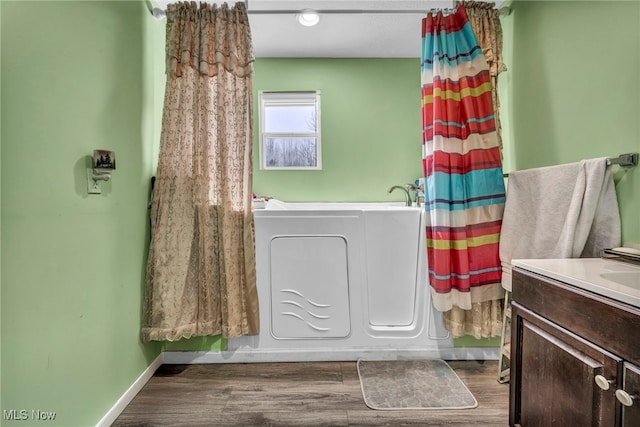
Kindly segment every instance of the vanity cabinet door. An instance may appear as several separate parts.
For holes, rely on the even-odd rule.
[[[632,404],[629,406],[622,404],[622,427],[636,427],[640,426],[640,368],[625,362],[623,370],[623,385],[622,390],[625,392],[620,396],[619,401]],[[626,401],[627,396],[632,400]]]
[[[598,347],[521,307],[513,305],[518,349],[512,349],[512,358],[515,352],[515,362],[512,366],[511,403],[512,407],[510,425],[515,426],[531,427],[570,426],[614,426],[616,421],[615,408],[615,381],[619,359]],[[596,376],[601,376],[612,381],[608,390],[603,390],[596,385]]]

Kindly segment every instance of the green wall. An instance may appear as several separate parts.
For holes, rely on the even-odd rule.
[[[162,350],[216,350],[225,344],[217,338],[188,340],[163,345],[142,345],[139,341],[140,311],[148,229],[146,205],[149,179],[155,169],[164,84],[164,21],[154,21],[142,2],[82,1],[12,2],[0,1],[1,85],[1,243],[2,409],[36,409],[58,412],[54,425],[83,426],[95,424]],[[505,139],[505,161],[510,170],[550,165],[640,150],[640,4],[636,2],[511,2],[512,14],[505,19],[505,59],[510,70],[501,77]],[[374,201],[401,200],[401,194],[387,194],[388,186],[412,181],[421,174],[419,60],[411,59],[260,59],[256,63],[254,90],[318,90],[322,91],[323,171],[260,171],[255,145],[255,192],[292,201]],[[624,173],[616,172],[625,240],[640,242],[639,200],[640,167]],[[89,154],[96,148],[109,148],[117,152],[118,168],[100,196],[87,196],[85,172]],[[473,345],[479,342],[459,339],[456,345]]]
[[[56,411],[56,420],[46,425],[83,426],[95,425],[160,352],[159,345],[141,345],[139,339],[142,289],[148,232],[147,204],[150,178],[154,162],[146,113],[143,50],[143,19],[150,17],[142,2],[85,1],[1,2],[1,98],[2,294],[2,409]],[[86,169],[92,149],[107,148],[116,151],[118,168],[110,182],[102,185],[103,195],[87,195]],[[11,422],[3,419],[2,425],[43,425],[35,420]]]
[[[256,61],[253,85],[255,93],[254,192],[288,201],[402,201],[404,197],[398,192],[386,193],[391,185],[411,183],[422,174],[421,151],[421,120],[420,69],[419,59],[271,59],[261,58]],[[287,91],[319,90],[321,94],[322,171],[306,171],[260,170],[258,142],[258,90]]]
[[[511,7],[512,28],[513,58],[510,67],[511,89],[508,103],[512,117],[511,139],[506,149],[515,164],[513,169],[522,169],[574,162],[586,158],[613,156],[623,153],[640,152],[640,1],[513,1]],[[621,214],[624,241],[640,244],[640,166],[625,172],[618,167],[613,167]]]

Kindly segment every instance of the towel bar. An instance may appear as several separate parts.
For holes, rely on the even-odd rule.
[[[639,153],[625,153],[627,154],[622,154],[615,158],[611,158],[607,159],[607,165],[618,165],[622,167],[634,167],[638,165]],[[508,179],[509,173],[504,173],[503,177]]]

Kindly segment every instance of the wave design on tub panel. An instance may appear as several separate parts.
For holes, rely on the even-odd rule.
[[[331,317],[329,316],[321,316],[307,310],[305,310],[306,314],[307,314],[317,319],[328,319]],[[282,304],[291,304],[296,306],[304,310],[303,306],[293,301],[285,300],[281,301]],[[289,313],[284,313],[287,314]]]
[[[325,308],[331,306],[328,304],[323,304],[317,303],[305,297],[304,295],[297,291],[292,289],[282,289],[281,292],[287,292],[292,293],[300,297],[310,304],[316,307]]]
[[[298,308],[304,312],[302,315],[291,311],[284,311],[280,313],[282,315],[291,316],[304,322],[310,327],[318,331],[330,331],[331,327],[321,327],[313,323],[304,316],[307,315],[312,317],[321,321],[330,319],[330,316],[317,314],[307,309],[301,304],[292,300],[283,300],[279,303],[291,305]],[[317,303],[307,298],[299,292],[292,289],[282,289],[280,292],[293,294],[312,306],[319,309],[332,307],[330,305]]]

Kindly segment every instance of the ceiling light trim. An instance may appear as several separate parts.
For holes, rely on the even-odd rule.
[[[320,19],[319,14],[315,10],[309,9],[302,9],[296,16],[297,21],[302,25],[308,27],[314,26],[318,24]]]

